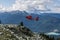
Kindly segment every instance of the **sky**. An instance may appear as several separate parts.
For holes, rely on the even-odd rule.
[[[33,12],[38,11],[42,13],[60,13],[60,0],[0,0],[0,11],[11,11],[18,10],[22,11]]]
[[[5,7],[10,7],[14,2],[15,4],[15,0],[0,0],[0,5],[3,5]]]

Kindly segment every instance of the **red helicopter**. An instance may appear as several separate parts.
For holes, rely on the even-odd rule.
[[[29,20],[34,20],[38,21],[39,19],[39,17],[34,18],[30,15],[25,17]]]
[[[26,16],[27,19],[32,20],[32,16],[28,15],[30,16]]]

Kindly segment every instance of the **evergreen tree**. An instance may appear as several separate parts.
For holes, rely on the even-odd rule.
[[[0,23],[1,25],[1,21],[0,19]]]
[[[23,22],[21,22],[20,25],[23,26]]]

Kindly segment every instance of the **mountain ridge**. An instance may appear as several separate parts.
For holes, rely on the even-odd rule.
[[[4,13],[0,13],[0,19],[1,19],[2,24],[19,24],[20,22],[23,22],[25,26],[27,26],[29,29],[31,29],[32,31],[34,31],[34,32],[48,32],[48,31],[53,31],[54,29],[57,29],[60,30],[59,26],[60,27],[60,18],[58,18],[59,16],[57,17],[57,16],[54,16],[55,14],[54,13],[53,14],[52,13],[44,13],[39,15],[35,13],[36,14],[32,13],[30,14],[30,13],[28,13],[26,11],[12,11],[12,12],[4,12]],[[27,15],[31,15],[34,18],[37,16],[39,17],[39,21],[34,21],[34,20],[28,20],[25,18]],[[56,14],[57,15],[57,14]],[[52,16],[51,16],[52,15]]]

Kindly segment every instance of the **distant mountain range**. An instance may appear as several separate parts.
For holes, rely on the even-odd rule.
[[[60,14],[54,13],[45,13],[41,14],[40,12],[40,14],[32,13],[31,14],[26,12],[27,11],[12,11],[10,12],[4,12],[0,13],[0,19],[3,25],[4,24],[18,24],[22,21],[24,24],[26,26],[30,29],[35,32],[47,32],[51,31],[55,29],[58,29],[60,32]],[[33,18],[37,16],[39,16],[39,21],[29,20],[26,19],[27,14],[28,15],[32,15]]]

